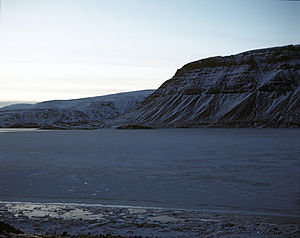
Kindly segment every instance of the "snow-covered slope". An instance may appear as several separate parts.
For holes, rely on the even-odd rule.
[[[221,127],[300,127],[300,45],[269,48],[251,51],[224,57],[213,57],[189,63],[178,70],[172,78],[161,85],[156,91],[148,90],[73,100],[43,102],[32,105],[28,104],[8,106],[0,109],[0,127],[27,127],[58,128],[97,128],[107,126],[119,126],[136,125],[160,127],[196,127],[200,126]]]
[[[147,98],[137,110],[125,115],[114,121],[114,126],[134,124],[164,127],[193,127],[202,126],[225,127],[300,127],[300,45],[288,46],[255,50],[224,57],[213,57],[189,63],[179,69],[171,79],[162,84],[160,88]]]
[[[131,111],[136,108],[136,106],[155,90],[143,90],[133,92],[121,93],[103,96],[79,99],[71,100],[56,100],[43,102],[35,104],[17,104],[0,108],[0,127],[29,127],[52,128],[64,128],[68,129],[81,128],[94,128],[103,127],[106,119],[112,118]]]

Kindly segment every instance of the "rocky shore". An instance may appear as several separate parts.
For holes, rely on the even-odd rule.
[[[0,202],[0,222],[11,225],[16,230],[4,233],[2,228],[1,237],[208,237],[285,237],[300,237],[300,217],[292,217],[280,215],[268,215],[251,213],[247,214],[231,213],[227,211],[221,212],[185,210],[136,207],[118,206],[87,205],[71,204],[59,204],[16,202]],[[14,231],[21,231],[25,234],[18,234]]]

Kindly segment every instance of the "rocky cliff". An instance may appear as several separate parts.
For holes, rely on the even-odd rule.
[[[216,127],[300,127],[300,45],[289,45],[289,46],[270,48],[250,51],[225,57],[213,57],[189,63],[178,69],[174,76],[161,85],[155,92],[148,97],[137,110],[114,121],[114,125],[138,124],[159,127],[199,127],[203,126]]]

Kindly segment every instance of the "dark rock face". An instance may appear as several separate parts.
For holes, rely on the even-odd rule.
[[[161,85],[154,93],[149,96],[135,112],[128,114],[116,123],[122,124],[126,121],[132,124],[139,124],[162,127],[196,127],[200,126],[223,127],[300,127],[300,45],[288,46],[249,51],[235,55],[223,57],[214,57],[189,63],[178,70],[172,78]]]
[[[23,232],[13,227],[6,223],[0,221],[0,235],[5,236],[11,237],[8,235],[10,234],[23,234]]]

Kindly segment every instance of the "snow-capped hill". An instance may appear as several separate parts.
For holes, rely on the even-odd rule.
[[[1,107],[0,110],[0,111],[11,110],[16,110],[31,109],[33,108],[33,104],[22,103],[18,103],[16,104],[12,104],[8,106]]]
[[[137,102],[141,102],[145,97],[155,91],[153,90],[140,90],[142,91],[137,91],[121,93],[113,94],[109,95],[84,98],[68,100],[54,100],[42,102],[34,104],[16,104],[0,108],[0,111],[9,110],[35,109],[63,109],[84,110],[88,110],[97,109],[101,106],[107,105],[112,102],[118,111],[118,112],[122,114],[128,111],[132,110],[133,107],[135,107]]]
[[[109,119],[131,111],[137,107],[141,101],[142,101],[155,90],[143,90],[140,91],[121,93],[103,96],[70,100],[55,100],[32,104],[17,104],[0,108],[0,127],[25,127],[60,128],[72,129],[77,128],[94,128],[103,127],[106,119]]]
[[[136,111],[123,116],[114,122],[115,125],[134,124],[164,127],[192,127],[203,126],[226,127],[300,127],[300,45],[289,45],[289,46],[270,48],[250,51],[225,57],[214,57],[200,60],[186,64],[176,72],[172,78],[164,83],[152,94],[148,97]]]

